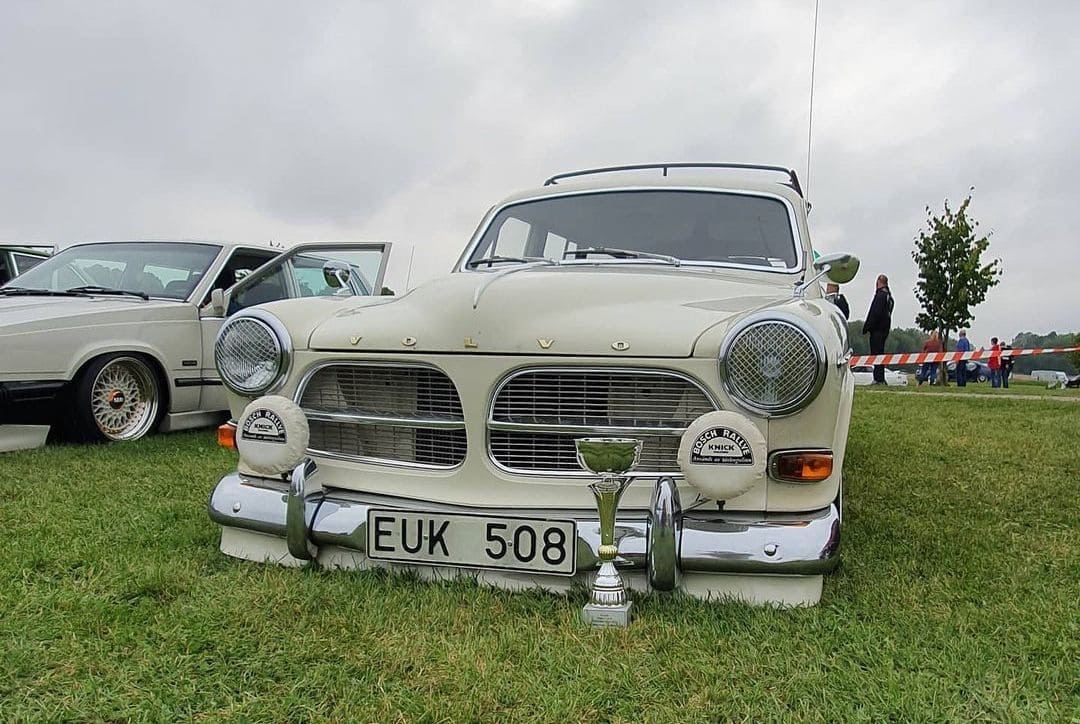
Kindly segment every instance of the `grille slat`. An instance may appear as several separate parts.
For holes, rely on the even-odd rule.
[[[642,457],[636,471],[648,473],[678,473],[677,452],[681,433],[689,423],[701,415],[716,408],[698,384],[675,373],[662,371],[545,369],[525,371],[510,378],[498,390],[490,413],[489,453],[496,462],[507,469],[525,472],[580,473],[574,443],[577,438],[609,428],[616,428],[643,441]]]
[[[299,403],[309,417],[310,449],[326,454],[348,458],[395,462],[442,468],[454,467],[465,461],[467,442],[460,398],[451,380],[442,372],[433,368],[409,366],[381,366],[343,363],[329,365],[320,369],[308,380],[301,393]]]

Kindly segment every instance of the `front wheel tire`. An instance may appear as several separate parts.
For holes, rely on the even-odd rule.
[[[75,390],[75,432],[77,437],[85,441],[123,441],[140,439],[155,429],[162,413],[160,382],[150,364],[140,357],[124,353],[105,356],[94,361],[83,371]]]

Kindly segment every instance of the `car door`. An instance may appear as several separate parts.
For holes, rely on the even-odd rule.
[[[273,301],[306,296],[341,296],[368,295],[381,291],[391,244],[387,242],[308,242],[294,246],[275,256],[248,273],[239,274],[240,278],[228,288],[211,290],[205,304],[200,309],[203,343],[201,373],[204,380],[220,380],[214,361],[214,343],[224,319],[240,310]],[[201,408],[205,410],[225,409],[227,405],[224,389],[219,385],[204,385]],[[344,291],[327,280],[323,268],[329,261],[347,265],[351,271]],[[231,268],[227,262],[222,273],[227,273]],[[237,267],[235,271],[242,272],[247,270]]]

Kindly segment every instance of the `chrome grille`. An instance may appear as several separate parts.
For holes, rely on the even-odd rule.
[[[299,403],[308,418],[311,431],[310,449],[314,452],[353,459],[402,463],[441,468],[453,467],[463,462],[466,454],[466,434],[460,398],[451,380],[440,370],[421,366],[381,366],[339,362],[320,368],[305,383],[299,393]]]
[[[723,356],[726,383],[734,397],[752,407],[769,412],[783,412],[792,411],[813,394],[821,372],[820,368],[822,361],[814,344],[807,333],[793,324],[783,321],[771,320],[750,325],[736,335]]]
[[[677,373],[657,370],[546,368],[517,372],[500,386],[493,401],[489,418],[489,451],[493,460],[506,469],[523,472],[583,473],[577,463],[574,440],[587,435],[606,434],[636,437],[643,441],[642,457],[636,471],[648,473],[678,473],[677,454],[680,436],[690,422],[706,412],[716,409],[709,397],[696,382]]]

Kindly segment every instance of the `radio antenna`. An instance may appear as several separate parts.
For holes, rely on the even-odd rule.
[[[821,0],[815,0],[814,21],[813,26],[811,68],[809,102],[808,134],[807,151],[807,165],[805,186],[806,188],[806,197],[809,198],[810,182],[811,154],[813,111],[813,105],[815,78],[816,60],[816,45],[818,26],[819,4]]]
[[[411,279],[411,275],[412,271],[415,252],[416,247],[414,242],[411,249],[408,268],[407,272],[406,285],[405,290],[407,294],[410,288]]]

